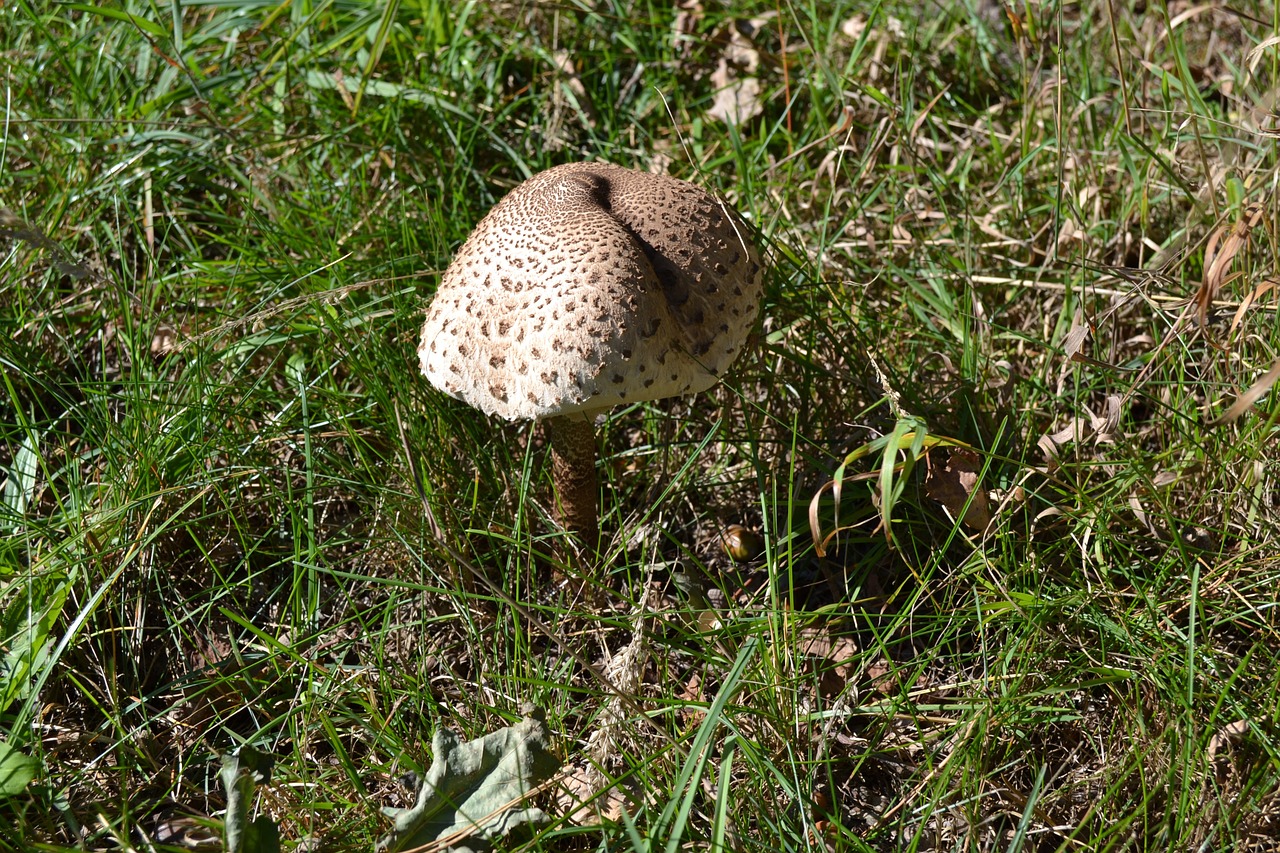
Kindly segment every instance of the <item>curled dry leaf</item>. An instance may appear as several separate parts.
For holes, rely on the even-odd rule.
[[[1010,361],[1002,359],[991,363],[992,370],[986,377],[984,384],[988,390],[997,390],[1007,386],[1013,381],[1013,366]]]
[[[1267,279],[1260,284],[1243,299],[1237,309],[1227,333],[1228,340],[1232,337],[1240,325],[1244,316],[1253,303],[1259,300],[1279,284],[1275,279]]]
[[[1091,324],[1081,323],[1077,317],[1076,323],[1068,333],[1063,343],[1064,353],[1067,357],[1067,364],[1074,363],[1081,363],[1107,367],[1113,366],[1084,354],[1084,345],[1094,330]]]
[[[761,91],[759,82],[754,76],[739,78],[731,71],[726,60],[722,58],[711,76],[711,81],[715,91],[713,103],[708,110],[708,115],[730,125],[740,125],[752,119],[762,111],[760,96]]]
[[[1046,434],[1039,437],[1037,441],[1037,445],[1051,470],[1057,468],[1059,464],[1058,453],[1059,445],[1054,440],[1052,436]]]
[[[1249,721],[1245,719],[1240,719],[1224,726],[1214,733],[1207,747],[1207,758],[1213,763],[1225,749],[1232,745],[1240,742],[1249,730]]]
[[[1088,433],[1090,419],[1078,417],[1073,419],[1062,429],[1046,436],[1055,446],[1060,447],[1066,444],[1082,440]]]
[[[864,14],[855,14],[841,23],[840,28],[841,33],[850,39],[857,41],[867,30],[868,20]],[[905,34],[905,24],[899,19],[891,15],[884,18],[884,27],[880,30],[872,29],[872,34],[880,37],[898,39],[902,38]]]
[[[841,32],[847,37],[855,41],[859,39],[866,30],[867,24],[867,20],[865,16],[861,14],[856,14],[842,22],[840,26]]]
[[[1107,395],[1103,412],[1099,415],[1090,414],[1090,426],[1095,436],[1095,443],[1114,443],[1119,433],[1119,425],[1122,413],[1122,398],[1118,395]]]
[[[826,557],[830,543],[844,528],[839,523],[839,512],[844,482],[863,481],[876,478],[879,472],[871,472],[854,475],[847,475],[840,479],[829,481],[817,490],[810,502],[809,511],[810,532],[815,546],[815,553],[820,558]],[[829,533],[823,534],[820,512],[823,497],[827,490],[831,492],[836,515],[834,527]]]
[[[1036,514],[1032,521],[1032,532],[1033,534],[1049,526],[1052,519],[1058,518],[1064,515],[1063,511],[1059,508],[1055,507],[1050,507]]]
[[[1211,234],[1206,246],[1204,263],[1205,271],[1202,282],[1193,299],[1196,309],[1196,318],[1202,329],[1206,326],[1208,312],[1221,289],[1228,280],[1227,271],[1235,257],[1247,244],[1251,234],[1263,218],[1264,208],[1256,203],[1246,208],[1240,220],[1229,230],[1224,226],[1217,229]]]
[[[1084,243],[1085,233],[1077,227],[1073,220],[1066,217],[1063,221],[1055,242],[1057,247],[1060,251],[1067,247],[1073,242]]]
[[[705,694],[701,673],[693,672],[678,693],[675,698],[685,705],[679,713],[680,723],[688,729],[692,729],[700,724],[706,718],[706,713],[703,709],[707,706],[707,698]]]
[[[1167,538],[1166,533],[1155,525],[1143,507],[1142,501],[1135,495],[1131,495],[1128,499],[1128,504],[1130,509],[1133,513],[1136,520],[1153,536],[1158,540],[1163,540]]]
[[[958,375],[958,371],[955,367],[953,362],[947,354],[939,351],[933,351],[926,355],[931,358],[937,358],[942,364],[945,373],[949,376],[954,376]]]
[[[865,668],[864,673],[865,678],[869,681],[872,689],[881,695],[888,696],[897,694],[905,687],[910,688],[910,669],[899,666],[887,657],[882,656],[874,661]],[[916,686],[922,686],[925,682],[925,677],[921,675],[917,679]]]
[[[1060,390],[1071,369],[1071,365],[1076,363],[1090,365],[1113,371],[1126,371],[1130,369],[1085,355],[1085,344],[1096,330],[1094,322],[1083,320],[1083,311],[1077,311],[1069,331],[1063,341],[1063,348],[1066,359],[1062,366],[1058,381]]]
[[[1280,43],[1280,35],[1267,38],[1249,51],[1246,57],[1246,61],[1249,75],[1253,75],[1259,62],[1268,49],[1275,46]]]
[[[224,840],[219,834],[209,828],[210,819],[181,816],[162,820],[156,823],[152,831],[152,837],[157,843],[171,847],[177,847],[195,850],[200,849],[218,850],[225,849]]]
[[[939,466],[932,465],[932,454],[926,457],[930,462],[925,482],[925,490],[929,497],[942,505],[953,518],[962,518],[964,524],[977,532],[985,530],[991,519],[989,504],[986,493],[979,486],[979,478],[982,467],[981,459],[974,451],[964,448],[955,448],[950,451],[946,464]]]
[[[638,784],[633,778],[627,777],[610,784],[602,772],[585,760],[580,760],[567,769],[561,782],[561,788],[557,802],[567,820],[582,827],[621,820],[624,810],[633,814],[637,812],[643,803],[644,795]]]
[[[1095,444],[1114,443],[1122,434],[1118,428],[1123,414],[1124,398],[1119,395],[1108,395],[1102,413],[1096,414],[1086,409],[1088,416],[1073,418],[1065,427],[1054,433],[1043,435],[1038,439],[1037,444],[1050,466],[1057,466],[1060,449],[1067,444],[1083,441],[1092,434]]]

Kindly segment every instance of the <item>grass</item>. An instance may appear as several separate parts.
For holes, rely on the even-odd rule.
[[[174,849],[220,827],[219,755],[248,744],[276,760],[253,812],[277,822],[285,849],[368,849],[388,828],[378,809],[408,803],[399,776],[429,766],[431,733],[443,725],[475,738],[518,719],[523,702],[539,704],[567,767],[596,763],[605,822],[580,825],[546,794],[553,823],[526,843],[533,849],[1272,851],[1280,841],[1276,401],[1266,394],[1232,421],[1215,420],[1277,360],[1274,89],[1279,71],[1274,8],[1105,3],[789,4],[216,2],[128,3],[0,5],[0,306],[0,727],[9,765],[35,774],[0,781],[1,846],[14,849]],[[556,563],[546,446],[530,426],[494,423],[429,389],[413,352],[422,309],[451,254],[492,204],[528,174],[577,158],[666,170],[721,192],[752,221],[772,266],[758,347],[711,393],[616,411],[601,430],[606,561],[584,577]],[[759,84],[739,100],[760,111],[736,125],[714,117],[717,71]],[[736,565],[717,544],[730,523],[761,533],[763,554]],[[987,522],[955,521],[985,499]]]

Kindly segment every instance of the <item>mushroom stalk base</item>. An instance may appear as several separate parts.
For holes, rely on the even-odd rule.
[[[595,462],[596,456],[593,418],[584,413],[550,418],[545,422],[552,449],[552,474],[556,492],[556,515],[563,527],[577,537],[593,555],[599,543],[598,497],[599,491]]]

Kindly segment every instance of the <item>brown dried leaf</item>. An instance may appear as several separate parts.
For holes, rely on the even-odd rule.
[[[865,675],[875,690],[881,694],[887,696],[897,693],[901,685],[901,681],[898,671],[887,658],[881,657],[866,667]]]
[[[1122,415],[1123,400],[1121,396],[1112,394],[1107,396],[1103,414],[1099,415],[1090,414],[1090,426],[1094,433],[1095,443],[1114,443],[1117,439],[1120,420]]]
[[[150,346],[151,355],[156,358],[161,358],[179,350],[177,335],[177,330],[169,324],[161,322],[156,328]]]
[[[1060,448],[1069,443],[1080,442],[1092,435],[1095,443],[1113,443],[1120,437],[1119,426],[1123,412],[1124,398],[1119,395],[1108,395],[1103,412],[1099,415],[1088,411],[1088,417],[1077,417],[1072,419],[1059,431],[1041,436],[1037,442],[1049,465],[1057,465]]]
[[[984,384],[988,390],[995,390],[1006,387],[1013,381],[1013,366],[1010,361],[1002,359],[995,361],[990,366],[995,369],[986,377]]]
[[[565,89],[577,107],[583,124],[589,128],[594,128],[598,124],[599,114],[590,95],[577,70],[570,52],[562,49],[552,53],[551,59],[556,69],[563,77]],[[562,94],[557,92],[557,97]]]
[[[950,453],[947,462],[940,468],[930,464],[925,483],[926,494],[944,507],[953,518],[963,517],[963,524],[977,531],[985,530],[991,519],[987,494],[980,488],[979,479],[982,463],[977,453],[965,448],[953,448]]]
[[[1052,436],[1046,434],[1041,436],[1036,442],[1050,468],[1056,468],[1058,465],[1058,451],[1059,445],[1054,440]]]
[[[1278,282],[1273,279],[1268,279],[1259,284],[1254,290],[1247,295],[1238,307],[1227,334],[1228,340],[1235,333],[1249,307],[1255,302],[1277,287]]]
[[[1265,208],[1256,204],[1246,208],[1240,221],[1227,232],[1225,225],[1214,231],[1207,243],[1205,253],[1205,271],[1202,282],[1193,299],[1197,312],[1197,321],[1202,328],[1206,325],[1208,311],[1227,280],[1227,270],[1236,256],[1248,243],[1252,231],[1262,220]],[[1221,249],[1217,247],[1221,240]]]
[[[561,813],[568,821],[581,826],[591,826],[620,820],[624,809],[634,814],[642,806],[643,796],[634,780],[626,778],[613,781],[597,768],[582,761],[567,770],[561,782],[561,788],[556,800]]]
[[[1128,497],[1128,504],[1138,522],[1150,532],[1158,538],[1162,538],[1162,533],[1158,531],[1145,511],[1141,501],[1136,495]]]
[[[1280,377],[1280,359],[1277,359],[1268,372],[1251,385],[1221,416],[1209,422],[1211,428],[1235,421],[1246,411],[1251,408],[1259,399],[1267,393]]]
[[[814,543],[816,555],[820,558],[826,557],[826,545],[827,539],[823,536],[819,514],[822,497],[826,490],[835,486],[835,481],[829,481],[817,490],[810,502],[809,511],[809,519],[811,536]]]
[[[861,38],[866,29],[867,23],[866,17],[860,14],[856,14],[841,23],[840,28],[842,34],[855,41]]]
[[[809,660],[805,668],[816,672],[819,678],[819,688],[824,696],[834,696],[843,691],[852,677],[856,674],[856,664],[859,648],[856,642],[850,637],[830,634],[830,627],[820,626],[803,629],[799,639],[798,653]]]
[[[682,687],[676,698],[685,703],[680,715],[683,724],[690,727],[698,725],[705,717],[705,713],[702,709],[706,703],[701,677],[696,671]]]
[[[743,124],[762,112],[761,87],[755,73],[760,63],[759,51],[744,32],[755,32],[768,19],[759,18],[748,21],[744,27],[731,26],[716,68],[709,77],[714,89],[713,103],[707,114],[727,124],[736,125]]]
[[[1083,345],[1092,331],[1088,324],[1080,324],[1074,326],[1068,333],[1064,341],[1064,352],[1069,360],[1076,361],[1082,354]]]
[[[1075,242],[1084,243],[1085,233],[1077,227],[1073,220],[1067,217],[1063,221],[1056,239],[1056,245],[1059,250],[1066,248],[1070,243]]]
[[[1060,508],[1054,507],[1050,507],[1038,513],[1032,520],[1032,532],[1035,533],[1047,526],[1051,520],[1065,515]]]
[[[1253,75],[1260,60],[1268,49],[1275,46],[1280,43],[1280,36],[1272,36],[1263,41],[1250,50],[1246,57],[1246,62],[1249,75]]]
[[[728,60],[722,57],[710,77],[715,92],[712,106],[708,110],[708,115],[730,125],[738,125],[743,124],[762,112],[760,83],[754,76],[740,77],[730,69]]]
[[[700,23],[704,16],[704,10],[699,0],[679,0],[676,5],[677,11],[673,23],[673,46],[680,57],[688,57],[691,52],[692,47],[696,42],[696,36]]]
[[[1247,719],[1240,719],[1220,728],[1211,738],[1207,748],[1207,757],[1212,761],[1226,748],[1230,745],[1239,742],[1249,730],[1249,723]]]
[[[832,636],[827,629],[819,627],[802,629],[798,651],[804,656],[820,658],[833,662],[837,673],[846,677],[852,674],[852,662],[856,657],[859,649],[857,643],[848,636]]]
[[[945,371],[947,375],[952,376],[958,375],[958,371],[954,366],[953,362],[947,354],[939,351],[929,352],[927,356],[936,358],[942,362]]]

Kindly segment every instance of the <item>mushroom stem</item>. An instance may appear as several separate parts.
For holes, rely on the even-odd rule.
[[[599,539],[598,500],[599,491],[595,464],[596,456],[593,418],[588,414],[576,413],[547,419],[545,423],[552,447],[552,475],[556,491],[556,514],[563,527],[578,538],[591,555],[595,553]]]

